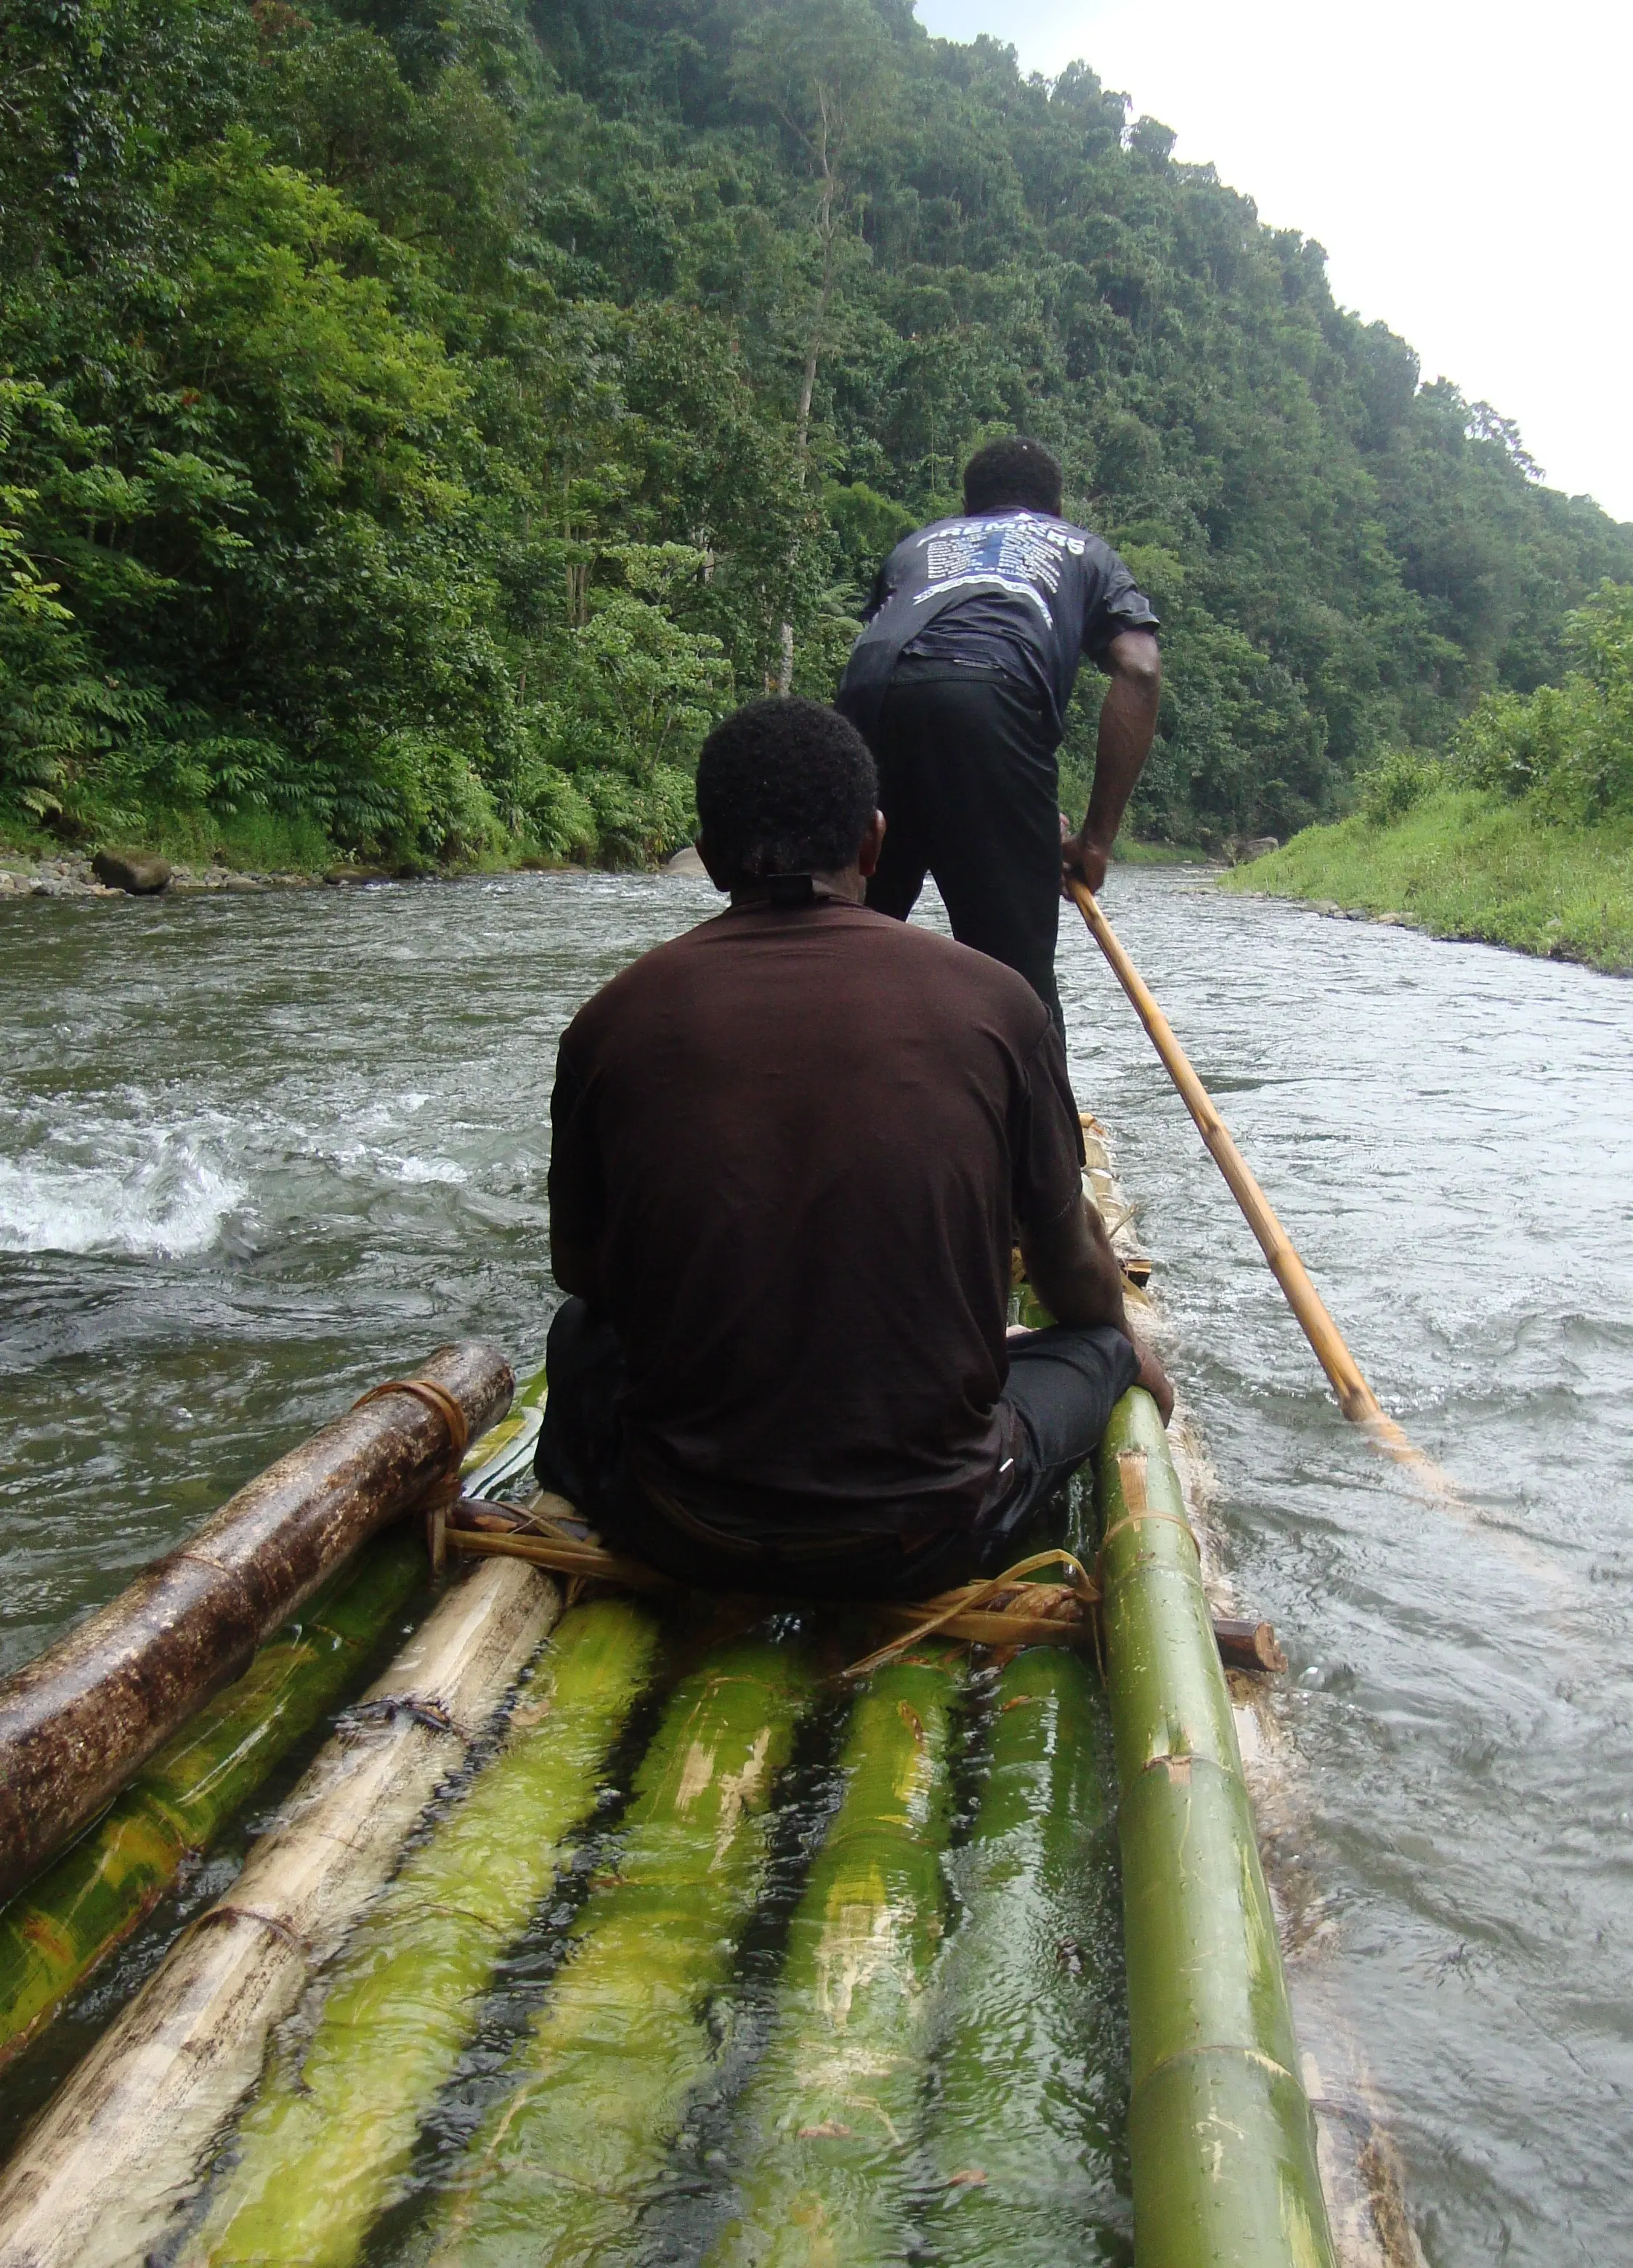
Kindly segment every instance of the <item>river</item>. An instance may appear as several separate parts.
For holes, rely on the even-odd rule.
[[[1111,1130],[1169,1317],[1171,1364],[1211,1456],[1229,1574],[1244,1604],[1276,1620],[1291,1663],[1276,1712],[1290,1759],[1272,1857],[1326,2002],[1346,2012],[1394,2141],[1416,2235],[1432,2267],[1632,2258],[1633,1911],[1633,987],[1576,969],[1217,894],[1195,873],[1120,869],[1106,904],[1255,1167],[1382,1400],[1461,1485],[1461,1505],[1435,1504],[1347,1426],[1138,1027],[1085,935],[1063,931],[1062,974],[1078,1091]],[[634,954],[711,909],[707,885],[661,877],[559,876],[261,896],[0,906],[0,1507],[10,1539],[0,1609],[0,1668],[24,1660],[346,1398],[450,1336],[480,1333],[533,1359],[549,1312],[543,1183],[553,1047],[574,1005]]]

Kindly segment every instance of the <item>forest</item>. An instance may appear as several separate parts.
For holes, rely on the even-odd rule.
[[[80,843],[171,828],[314,864],[335,848],[408,870],[528,857],[651,864],[688,834],[691,763],[708,725],[738,699],[778,686],[829,697],[878,560],[901,532],[957,504],[961,461],[986,437],[1019,429],[1046,441],[1065,465],[1069,509],[1121,549],[1162,612],[1166,686],[1159,737],[1132,817],[1141,836],[1188,843],[1291,830],[1347,809],[1394,751],[1452,749],[1471,716],[1504,718],[1581,661],[1583,609],[1603,582],[1633,582],[1633,528],[1548,487],[1500,411],[1424,377],[1409,344],[1335,305],[1319,244],[1260,224],[1251,198],[1173,156],[1173,135],[1078,65],[1046,85],[997,43],[933,40],[901,0],[9,0],[0,38],[0,830]],[[1100,681],[1085,669],[1063,756],[1074,794],[1089,761]]]

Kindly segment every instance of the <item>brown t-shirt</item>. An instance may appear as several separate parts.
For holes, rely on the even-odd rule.
[[[823,900],[795,909],[734,909],[640,958],[582,1008],[561,1042],[553,1103],[549,1196],[554,1234],[596,1252],[597,1305],[621,1333],[630,1379],[622,1413],[636,1470],[711,1515],[914,1534],[967,1521],[1008,1485],[1005,1326],[1013,1230],[1047,1226],[1079,1198],[1082,1138],[1058,1033],[1027,983],[999,962],[941,937],[846,903]]]

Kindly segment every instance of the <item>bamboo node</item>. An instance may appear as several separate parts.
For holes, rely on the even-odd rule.
[[[410,1695],[386,1695],[357,1703],[336,1720],[336,1731],[342,1738],[375,1724],[393,1724],[406,1718],[432,1731],[461,1737],[460,1729],[442,1705]]]

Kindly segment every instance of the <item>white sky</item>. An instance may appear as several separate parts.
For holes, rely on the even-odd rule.
[[[1298,228],[1324,246],[1335,296],[1367,319],[1382,318],[1417,350],[1426,380],[1443,374],[1515,421],[1551,486],[1593,495],[1615,518],[1633,519],[1633,34],[1631,0],[1556,0],[1551,8],[1498,0],[1475,6],[1438,0],[918,0],[919,19],[935,34],[967,40],[984,31],[1017,48],[1022,67],[1052,75],[1075,57],[1177,132],[1176,158],[1215,164],[1223,180],[1254,198],[1265,222]]]

